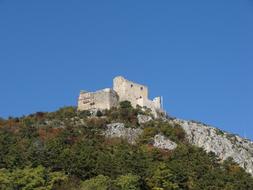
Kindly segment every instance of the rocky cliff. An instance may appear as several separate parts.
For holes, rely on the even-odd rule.
[[[236,135],[233,135],[210,126],[204,124],[191,121],[188,121],[176,119],[169,122],[178,124],[185,130],[189,143],[205,149],[208,152],[214,152],[221,160],[225,160],[230,157],[250,174],[253,175],[253,142],[249,140],[240,137]]]
[[[170,119],[165,120],[173,125],[180,125],[184,130],[186,134],[187,141],[191,144],[203,148],[207,152],[212,152],[216,155],[223,161],[229,158],[231,158],[249,173],[253,176],[253,142],[249,140],[240,137],[220,130],[211,126],[196,122],[177,119]],[[143,130],[138,128],[136,129],[129,128],[125,128],[124,123],[115,123],[107,125],[106,136],[109,137],[118,137],[126,139],[130,143],[135,143],[139,136],[142,134]],[[153,137],[153,146],[163,149],[172,150],[176,148],[177,144],[159,133]],[[152,119],[142,116],[138,116],[139,122],[142,123],[148,122]]]

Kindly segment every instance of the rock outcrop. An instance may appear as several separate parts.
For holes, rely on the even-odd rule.
[[[151,116],[143,115],[139,114],[137,117],[138,121],[139,124],[143,124],[148,122],[152,120],[152,117]]]
[[[253,175],[253,142],[242,138],[236,135],[232,135],[228,133],[222,131],[218,129],[204,124],[191,121],[188,121],[176,119],[171,121],[169,121],[181,125],[184,130],[185,130],[189,143],[193,144],[204,149],[208,152],[214,152],[221,160],[225,160],[230,157],[250,174]]]
[[[109,138],[114,138],[116,137],[124,139],[129,143],[134,144],[143,130],[139,128],[126,128],[124,123],[112,123],[107,125],[107,130],[105,132],[105,136]]]
[[[236,135],[233,135],[202,123],[192,121],[188,121],[176,119],[171,119],[167,122],[180,125],[184,130],[189,143],[196,146],[203,148],[207,152],[212,152],[216,154],[221,160],[225,160],[231,158],[249,173],[253,176],[253,144],[250,140],[244,139]],[[112,138],[115,137],[123,138],[133,145],[137,140],[144,130],[140,128],[129,128],[125,127],[124,123],[114,123],[112,124],[108,124],[105,133],[106,137]],[[176,148],[177,144],[173,142],[169,139],[161,134],[158,134],[153,137],[153,146],[161,149],[172,150]],[[149,122],[150,118],[139,117],[139,122],[142,123]]]
[[[107,129],[105,132],[105,136],[108,138],[116,138],[114,137],[125,139],[128,143],[135,144],[140,135],[142,134],[143,130],[139,128],[126,128],[124,123],[113,123],[107,125]],[[162,134],[158,134],[154,136],[153,139],[152,145],[157,148],[169,150],[172,150],[176,148],[177,146],[177,144],[173,142]]]
[[[171,150],[175,150],[173,149],[177,148],[177,144],[172,141],[164,136],[160,134],[156,135],[155,135],[154,139],[154,143],[153,146],[161,149]]]

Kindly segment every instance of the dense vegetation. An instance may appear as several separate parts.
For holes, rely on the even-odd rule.
[[[134,109],[127,102],[123,102],[119,108],[115,108],[104,112],[98,112],[96,116],[91,117],[89,112],[78,112],[74,107],[66,107],[51,113],[44,113],[40,112],[19,118],[0,119],[0,190],[29,190],[33,189],[40,190],[140,190],[175,190],[179,189],[200,190],[242,190],[253,189],[253,178],[229,159],[222,164],[212,153],[207,154],[201,149],[188,144],[184,132],[180,126],[171,126],[168,122],[156,120],[140,125],[137,119],[137,113],[149,114],[148,110],[144,112],[140,108]],[[131,145],[121,139],[108,139],[102,136],[107,124],[116,121],[125,122],[127,127],[142,127],[144,131],[137,144]],[[178,144],[177,150],[169,151],[156,149],[151,145],[152,137],[158,133],[162,133]]]

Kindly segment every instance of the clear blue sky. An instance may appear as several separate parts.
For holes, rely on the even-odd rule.
[[[181,118],[197,120],[243,136],[245,132],[248,138],[253,138],[253,0],[219,0],[205,1],[201,0],[163,1],[135,0],[121,1],[117,0],[111,1],[62,1],[45,0],[41,1],[0,0],[0,117],[19,116],[38,111],[52,111],[66,105],[76,105],[78,94],[81,89],[94,90],[112,86],[112,78],[117,75],[122,75],[130,79],[149,86],[151,98],[157,95],[163,95],[166,109],[171,115]]]

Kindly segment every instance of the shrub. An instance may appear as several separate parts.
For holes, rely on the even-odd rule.
[[[107,117],[109,122],[124,122],[130,126],[134,127],[138,126],[138,121],[137,117],[138,113],[138,110],[133,108],[131,105],[131,103],[127,101],[122,101],[124,102],[120,102],[120,107],[118,108],[112,108],[112,109],[105,112],[105,114]]]
[[[125,109],[133,108],[131,104],[131,102],[127,101],[124,101],[120,102],[120,108]]]
[[[103,114],[99,109],[96,114],[97,117],[99,117],[103,116]]]
[[[99,175],[95,177],[85,181],[81,183],[81,189],[79,190],[108,190],[111,182],[110,183],[110,178],[102,175]]]
[[[115,184],[118,189],[123,190],[140,190],[140,177],[135,175],[129,174],[125,175],[123,175],[118,177],[116,180]]]
[[[68,107],[64,107],[59,109],[56,113],[56,117],[60,119],[66,118],[70,118],[76,116],[77,112],[76,111],[76,107],[70,106]]]
[[[27,190],[40,189],[49,190],[53,189],[55,185],[62,183],[67,180],[67,176],[61,172],[50,172],[42,166],[37,166],[39,167],[33,168],[27,167],[23,169],[17,169],[13,171],[9,171],[4,169],[0,170],[0,189],[10,190],[15,189],[22,189]]]
[[[154,127],[145,127],[143,130],[143,132],[140,138],[139,139],[140,143],[150,144],[151,143],[154,136],[159,133],[159,129]]]
[[[91,115],[90,111],[86,110],[82,111],[79,111],[78,114],[79,117],[86,117],[91,116]]]

